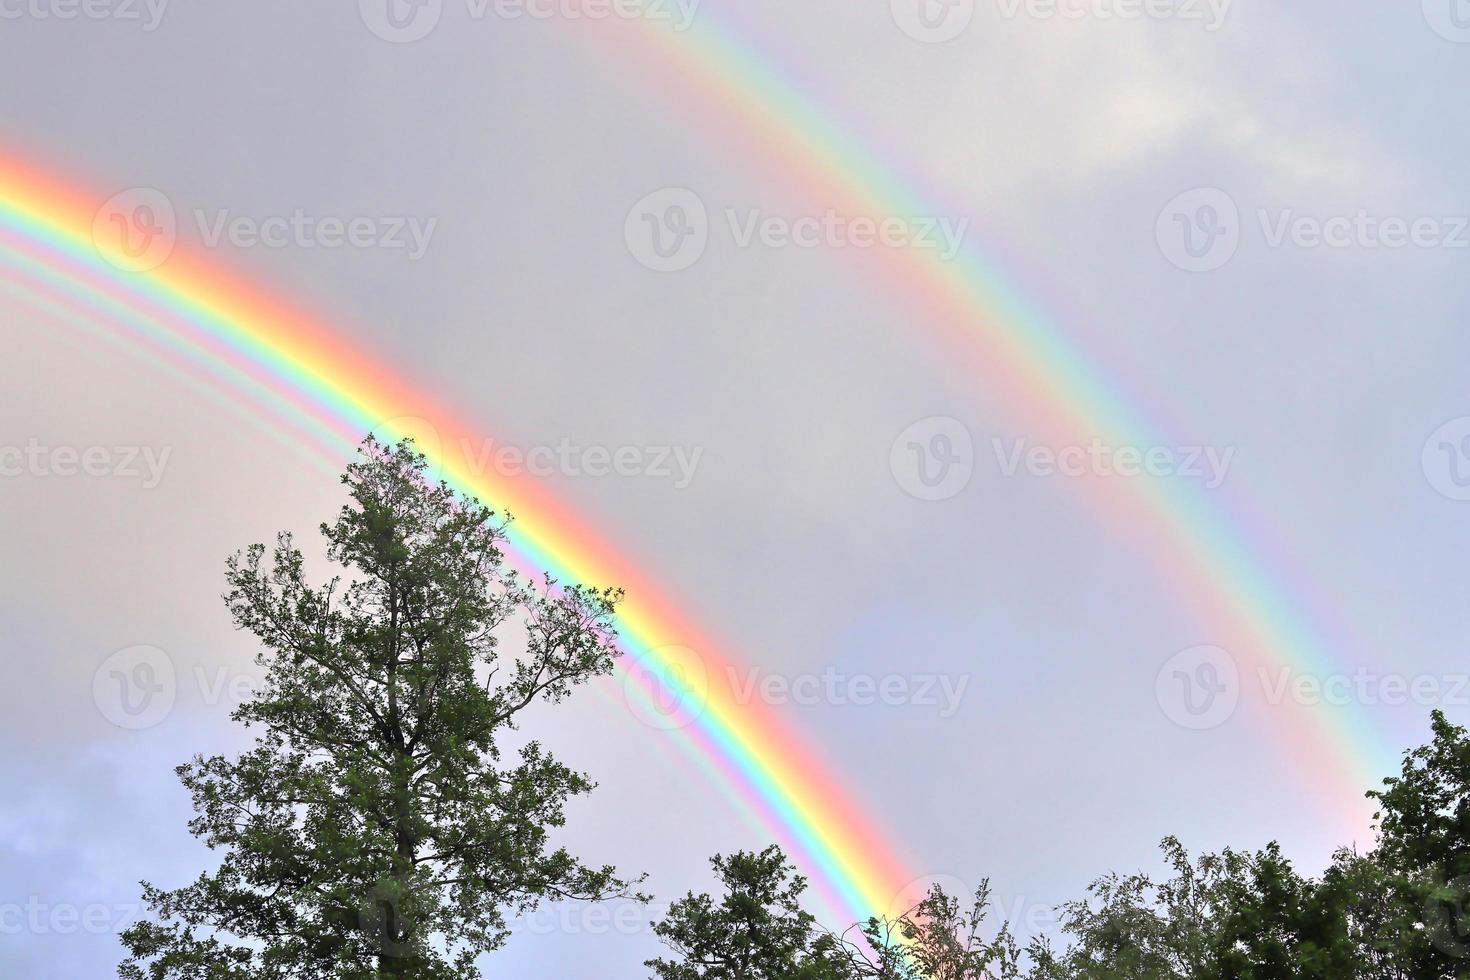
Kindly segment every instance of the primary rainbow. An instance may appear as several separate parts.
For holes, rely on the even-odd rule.
[[[101,199],[62,185],[36,169],[0,158],[0,254],[27,295],[62,315],[106,316],[111,324],[191,370],[224,379],[283,416],[311,447],[336,459],[367,430],[394,432],[392,419],[430,419],[441,448],[472,437],[475,430],[301,313],[178,249],[162,267],[145,274],[124,273],[98,258],[90,228]],[[627,73],[656,72],[659,92],[695,103],[687,119],[773,166],[792,188],[848,213],[871,216],[943,214],[920,194],[921,178],[901,176],[725,24],[705,9],[686,34],[651,23],[597,25],[597,50],[615,53]],[[973,246],[948,264],[925,252],[892,250],[856,256],[973,365],[991,388],[1002,391],[1034,435],[1061,444],[1099,437],[1118,446],[1164,444],[1073,343],[1002,274],[999,264]],[[682,731],[701,760],[738,801],[777,832],[829,903],[851,919],[891,910],[894,897],[913,877],[832,779],[765,707],[737,702],[732,691],[717,681]],[[1168,584],[1242,661],[1325,675],[1341,669],[1290,604],[1292,599],[1214,503],[1178,481],[1086,482],[1084,498],[1123,531],[1148,545]],[[671,644],[694,648],[717,679],[728,664],[713,642],[608,543],[532,484],[474,472],[451,452],[436,452],[434,461],[452,484],[518,516],[511,538],[525,564],[568,580],[622,585],[630,594],[619,621],[630,662],[663,678],[681,663]],[[1336,804],[1346,804],[1381,770],[1385,752],[1361,717],[1324,708],[1274,711],[1311,778],[1326,779]]]
[[[745,158],[764,162],[770,176],[796,199],[853,216],[959,216],[931,193],[921,172],[902,172],[810,93],[812,86],[778,63],[769,37],[753,44],[753,26],[734,22],[740,8],[716,11],[705,6],[684,33],[656,24],[608,23],[590,37],[630,71],[650,74],[663,97],[688,102],[687,125],[704,127],[710,139],[729,143]],[[1039,444],[1085,444],[1094,437],[1114,446],[1170,446],[1078,344],[1067,337],[972,236],[955,260],[946,263],[933,252],[914,249],[845,250],[875,280],[884,282],[902,302],[902,320],[920,322],[937,334],[947,361],[963,358],[978,382],[1000,393]],[[1294,594],[1261,556],[1267,546],[1207,493],[1182,480],[1152,479],[1079,481],[1083,499],[1157,564],[1163,585],[1215,633],[1195,640],[1229,647],[1247,677],[1259,666],[1321,677],[1353,673],[1302,613],[1303,588]],[[1285,735],[1304,782],[1324,791],[1353,833],[1366,829],[1370,809],[1360,794],[1395,764],[1392,744],[1371,722],[1362,707],[1282,706],[1269,711],[1276,729]]]
[[[103,196],[86,194],[14,159],[0,159],[0,279],[51,313],[121,332],[214,386],[221,379],[283,418],[307,447],[340,465],[365,432],[417,436],[445,480],[516,518],[508,533],[517,565],[570,582],[619,585],[629,593],[618,617],[620,645],[627,655],[623,669],[638,669],[666,684],[690,662],[683,649],[695,650],[710,680],[702,700],[670,683],[670,694],[683,699],[675,716],[696,758],[739,803],[776,832],[832,911],[856,918],[889,911],[896,896],[913,877],[831,777],[767,707],[737,700],[717,645],[674,607],[670,599],[608,542],[531,482],[480,472],[450,447],[479,443],[475,429],[307,316],[178,248],[159,268],[145,272],[125,272],[101,258],[91,230]],[[640,698],[648,693],[631,682],[624,687]]]

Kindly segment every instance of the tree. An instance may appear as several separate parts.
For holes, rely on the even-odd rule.
[[[982,938],[990,907],[990,884],[987,879],[978,887],[967,911],[958,897],[948,895],[937,883],[914,907],[903,912],[897,919],[871,918],[865,930],[869,949],[876,951],[872,972],[859,975],[896,980],[1015,980],[1021,976],[1021,951],[1010,931],[1009,924],[1002,922],[993,941]]]
[[[1088,890],[1092,898],[1067,903],[1061,910],[1061,926],[1074,940],[1066,955],[1058,959],[1043,951],[1040,966],[1044,976],[1086,978],[1090,980],[1174,980],[1210,976],[1204,971],[1209,957],[1209,938],[1206,929],[1212,892],[1223,867],[1219,859],[1203,858],[1196,865],[1181,845],[1171,838],[1162,843],[1164,854],[1175,875],[1159,884],[1143,873],[1125,876],[1114,873],[1095,880]]]
[[[1208,980],[1470,980],[1470,734],[1435,711],[1431,744],[1407,752],[1399,775],[1368,795],[1379,802],[1377,847],[1366,854],[1341,849],[1320,878],[1300,876],[1275,842],[1254,853],[1229,849],[1193,858],[1174,837],[1162,841],[1166,876],[1109,874],[1093,882],[1086,898],[1062,906],[1060,923],[1068,941],[1060,953],[1040,938],[1021,951],[1003,922],[993,941],[982,938],[989,902],[988,882],[977,891],[969,911],[938,887],[897,918],[875,917],[840,934],[827,931],[799,906],[804,884],[776,849],[714,862],[727,894],[719,904],[706,895],[686,897],[656,930],[682,957],[674,962],[651,961],[660,980],[785,980],[815,976],[830,980]]]
[[[1374,885],[1380,890],[1377,947],[1392,976],[1470,979],[1470,738],[1464,728],[1451,724],[1440,710],[1432,715],[1433,742],[1406,753],[1399,776],[1384,780],[1384,788],[1367,794],[1378,802],[1379,845],[1372,856],[1375,867]]]
[[[189,831],[223,855],[219,868],[174,891],[142,884],[155,919],[132,926],[122,937],[131,955],[119,971],[128,980],[179,978],[357,980],[369,978],[477,978],[474,959],[507,939],[507,915],[524,913],[545,899],[643,898],[611,866],[591,867],[549,841],[569,799],[594,788],[589,778],[562,765],[535,740],[507,744],[534,703],[561,703],[577,685],[611,670],[615,654],[611,620],[621,593],[547,581],[534,585],[505,569],[501,548],[508,519],[426,477],[426,462],[407,441],[390,448],[369,439],[342,478],[350,498],[333,524],[322,524],[328,559],[342,570],[322,586],[308,584],[303,554],[284,533],[270,551],[258,544],[229,559],[225,599],[237,625],[260,638],[264,685],[231,716],[258,732],[253,748],[236,758],[198,756],[177,769],[197,812]],[[500,637],[515,626],[524,634],[517,655],[506,654]]]
[[[678,955],[676,960],[654,959],[646,962],[659,980],[841,980],[852,975],[846,972],[835,938],[820,934],[813,916],[799,905],[807,883],[794,870],[778,847],[772,845],[759,853],[739,852],[727,858],[717,855],[710,860],[725,893],[717,903],[709,894],[689,894],[672,905],[665,920],[654,924],[654,933]]]
[[[654,931],[679,957],[646,961],[658,980],[990,980],[1013,980],[1020,977],[1020,951],[1004,923],[992,942],[980,936],[989,909],[989,883],[981,884],[968,911],[936,885],[915,906],[893,917],[873,917],[838,934],[823,928],[800,904],[807,884],[774,844],[758,854],[739,852],[728,858],[717,855],[711,861],[725,894],[718,902],[707,894],[690,894],[672,905],[666,919],[654,925]]]
[[[1062,908],[1062,924],[1072,941],[1066,955],[1058,958],[1045,946],[1034,947],[1035,977],[1060,980],[1274,980],[1278,978],[1337,980],[1361,975],[1359,952],[1350,938],[1344,909],[1351,895],[1298,875],[1274,843],[1253,854],[1227,850],[1193,859],[1175,838],[1167,838],[1161,848],[1172,875],[1157,881],[1145,874],[1104,876],[1090,886],[1091,899],[1069,903]]]

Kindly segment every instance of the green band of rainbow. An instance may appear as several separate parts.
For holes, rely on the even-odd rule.
[[[433,399],[410,388],[294,310],[181,252],[147,275],[124,274],[98,260],[90,233],[98,199],[67,189],[18,163],[0,160],[0,231],[4,259],[31,290],[46,290],[52,302],[84,304],[236,384],[254,391],[338,452],[363,432],[402,417],[428,419],[445,444],[474,434]],[[689,101],[688,125],[708,127],[716,140],[732,140],[739,153],[769,164],[786,186],[849,214],[879,217],[943,213],[791,82],[708,9],[685,34],[647,22],[598,24],[596,45],[630,74],[652,73],[666,98]],[[1161,443],[1101,374],[983,253],[972,247],[948,264],[925,252],[884,249],[854,256],[903,303],[908,320],[920,319],[944,341],[946,357],[964,357],[990,390],[1002,396],[1038,439],[1062,445],[1098,437],[1113,444],[1145,446]],[[886,910],[912,877],[832,779],[766,708],[737,702],[732,691],[715,682],[683,730],[706,766],[792,846],[798,862],[843,913],[855,919]],[[1079,483],[1085,501],[1158,563],[1164,583],[1249,667],[1281,665],[1312,674],[1332,673],[1337,666],[1291,606],[1291,598],[1215,505],[1196,489],[1165,481]],[[684,664],[659,652],[676,644],[696,649],[713,677],[726,676],[716,646],[612,546],[532,486],[470,471],[463,461],[441,451],[434,460],[453,484],[517,515],[514,541],[527,563],[565,580],[623,585],[631,594],[620,621],[630,660],[660,679]],[[1387,753],[1358,712],[1323,707],[1272,712],[1310,778],[1332,791],[1331,805],[1342,809],[1384,766]]]
[[[651,80],[642,86],[688,108],[681,117],[711,140],[732,147],[742,161],[757,161],[792,196],[847,215],[874,218],[955,215],[924,195],[922,176],[901,174],[797,82],[764,49],[746,39],[733,11],[703,9],[687,32],[649,23],[606,23],[585,34],[612,63]],[[897,301],[895,320],[922,324],[946,362],[970,367],[976,381],[1008,406],[1038,444],[1085,445],[1094,438],[1113,446],[1168,446],[1108,378],[1006,274],[1003,265],[969,239],[955,261],[944,261],[932,250],[877,248],[843,253],[861,266],[866,283],[882,283]],[[1251,545],[1251,537],[1209,493],[1181,480],[1095,480],[1076,480],[1081,498],[1136,551],[1151,556],[1165,589],[1213,634],[1190,641],[1219,643],[1229,649],[1246,673],[1283,668],[1314,677],[1353,675],[1305,619],[1296,596]],[[1268,713],[1303,777],[1324,795],[1324,808],[1353,833],[1366,829],[1371,811],[1361,792],[1394,764],[1396,751],[1359,705],[1280,706]]]
[[[478,444],[478,435],[427,394],[414,390],[304,315],[177,249],[159,268],[140,274],[116,269],[100,256],[91,230],[100,198],[82,194],[14,161],[0,160],[0,268],[54,309],[82,310],[111,329],[127,331],[206,376],[245,389],[298,427],[339,464],[364,432],[418,436],[431,462],[452,485],[516,516],[509,533],[518,564],[564,581],[618,585],[629,592],[618,618],[620,644],[628,655],[624,669],[638,670],[648,685],[668,683],[672,671],[688,671],[690,649],[709,680],[700,690],[669,683],[666,695],[680,700],[677,733],[692,746],[703,767],[782,839],[834,912],[858,918],[887,910],[911,876],[830,776],[766,706],[740,701],[725,679],[736,675],[713,641],[678,612],[667,595],[632,567],[623,554],[531,482],[476,471],[465,456],[445,447]],[[433,424],[432,439],[423,440],[422,419]],[[644,696],[643,687],[624,684],[633,696]]]

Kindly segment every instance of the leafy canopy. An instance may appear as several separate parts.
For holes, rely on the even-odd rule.
[[[218,868],[173,891],[143,884],[154,919],[134,926],[122,937],[131,955],[120,971],[125,980],[178,978],[356,980],[360,978],[476,978],[475,957],[506,942],[508,919],[547,899],[601,899],[634,894],[636,885],[608,866],[590,866],[550,841],[569,799],[594,788],[588,777],[563,765],[533,739],[507,740],[533,703],[560,703],[580,684],[613,668],[612,620],[619,592],[529,583],[503,567],[504,521],[478,502],[426,479],[426,461],[406,442],[389,448],[369,439],[342,479],[350,499],[333,522],[320,526],[336,576],[317,586],[308,581],[303,553],[282,533],[271,550],[258,544],[228,560],[226,601],[237,625],[258,637],[265,682],[232,716],[257,733],[253,748],[236,758],[198,756],[177,769],[197,812],[188,829],[222,856]]]

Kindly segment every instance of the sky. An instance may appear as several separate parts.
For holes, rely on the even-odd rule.
[[[991,885],[1023,935],[1047,931],[1049,910],[1105,871],[1153,868],[1165,834],[1199,850],[1279,841],[1301,868],[1320,869],[1338,844],[1372,842],[1363,792],[1427,735],[1430,709],[1470,719],[1463,582],[1470,511],[1470,191],[1463,178],[1470,131],[1470,10],[1462,0],[1402,4],[1177,0],[873,0],[864,3],[664,0],[630,19],[550,0],[208,4],[0,0],[0,150],[97,192],[97,208],[166,204],[178,242],[323,321],[522,460],[518,471],[595,528],[726,648],[743,686],[794,730],[920,881]],[[259,670],[219,599],[226,555],[287,528],[304,539],[341,504],[336,461],[299,452],[279,419],[182,379],[142,349],[39,307],[22,288],[0,290],[0,747],[0,974],[38,979],[110,976],[122,954],[115,933],[138,915],[139,879],[179,886],[209,865],[172,769],[190,756],[248,745],[228,711]],[[773,839],[678,749],[680,739],[606,682],[527,724],[600,787],[573,806],[563,839],[593,860],[648,874],[655,907],[549,908],[483,962],[487,976],[633,977],[661,947],[646,925],[661,904],[710,884],[708,857]],[[976,258],[1082,352],[1092,374],[1147,421],[1158,443],[1120,447],[1105,433],[1054,445],[979,321],[957,339],[887,251],[944,263]],[[1156,543],[1190,535],[1104,501],[1160,486],[1230,515],[1229,534],[1325,654],[1316,671],[1261,672],[1214,606],[1181,601],[1180,570]],[[922,193],[925,213],[865,213],[781,152],[780,103],[730,104],[635,40],[653,32],[680,51],[713,36],[749,48],[823,120]],[[142,716],[119,712],[109,679],[161,654],[174,673],[170,698]],[[881,224],[896,242],[864,247]]]

